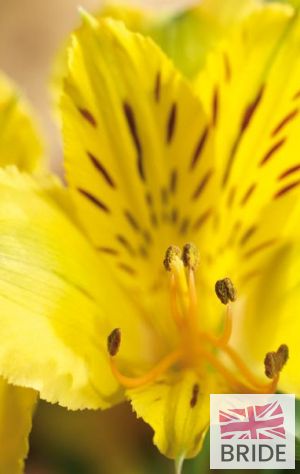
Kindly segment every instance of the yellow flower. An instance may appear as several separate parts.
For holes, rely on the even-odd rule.
[[[12,170],[0,172],[1,263],[0,268],[0,374],[13,384],[38,390],[42,399],[74,409],[104,409],[128,397],[135,411],[155,430],[154,441],[163,454],[180,462],[185,457],[194,457],[199,451],[209,424],[209,397],[211,393],[273,391],[277,388],[299,394],[297,322],[293,315],[299,304],[297,257],[299,250],[300,162],[299,120],[300,26],[298,14],[288,7],[263,7],[237,27],[210,55],[207,65],[192,86],[177,70],[152,40],[130,32],[119,22],[85,16],[85,25],[74,34],[61,106],[67,178],[74,207],[59,184],[50,179],[35,179]],[[288,358],[288,347],[291,355],[279,381],[279,375]]]

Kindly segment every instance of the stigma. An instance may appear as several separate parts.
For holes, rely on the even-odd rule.
[[[201,330],[198,312],[196,284],[194,275],[200,265],[200,258],[196,245],[188,243],[181,249],[173,245],[167,249],[163,263],[166,270],[169,274],[170,302],[170,310],[173,321],[178,330],[178,342],[175,348],[162,359],[148,372],[136,377],[121,373],[116,363],[116,357],[121,348],[121,329],[117,328],[112,331],[108,338],[107,345],[109,354],[112,373],[116,380],[125,387],[130,388],[138,387],[156,381],[161,375],[170,370],[177,370],[193,369],[200,373],[206,370],[213,371],[226,382],[230,389],[238,393],[274,393],[278,385],[280,374],[288,359],[288,347],[283,343],[276,352],[267,352],[264,362],[265,375],[269,380],[264,382],[254,374],[230,343],[234,320],[233,313],[233,306],[237,298],[237,291],[231,279],[227,277],[217,281],[215,285],[216,296],[225,307],[224,321],[222,333],[217,334]],[[224,355],[232,361],[230,369],[224,362]]]

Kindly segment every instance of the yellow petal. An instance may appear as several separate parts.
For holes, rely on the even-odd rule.
[[[211,376],[201,380],[193,371],[188,371],[166,374],[164,378],[144,387],[128,391],[127,395],[131,400],[132,405],[138,416],[143,418],[154,429],[154,443],[163,454],[172,459],[187,458],[194,457],[200,450],[209,425],[210,393],[215,393],[216,385]]]
[[[9,382],[39,390],[42,399],[52,402],[57,402],[72,409],[106,407],[123,397],[111,374],[106,346],[107,336],[116,326],[120,327],[120,314],[126,313],[127,319],[121,323],[124,337],[122,352],[128,359],[135,358],[140,345],[145,344],[134,322],[135,313],[127,297],[118,287],[97,254],[91,247],[80,230],[65,214],[66,205],[62,198],[60,185],[49,178],[40,183],[25,175],[19,175],[15,169],[8,172],[0,170],[0,302],[1,306],[0,321],[0,372]]]
[[[38,130],[31,110],[25,99],[21,95],[20,91],[5,77],[3,73],[0,73],[0,166],[4,166],[10,164],[16,165],[21,170],[32,172],[41,167],[41,162],[42,148]]]
[[[281,344],[288,344],[291,356],[282,374],[280,388],[292,393],[299,393],[300,383],[297,364],[299,324],[295,315],[299,307],[299,282],[297,264],[298,244],[300,176],[299,153],[300,147],[299,134],[300,118],[299,113],[300,39],[299,16],[288,6],[273,5],[264,8],[243,23],[224,41],[210,57],[206,70],[200,76],[197,85],[199,94],[203,98],[207,112],[211,114],[215,129],[215,156],[217,167],[221,175],[222,190],[219,203],[219,215],[215,222],[215,245],[212,237],[208,243],[217,257],[209,277],[229,274],[237,285],[239,297],[234,309],[235,331],[233,342],[253,369],[261,376],[264,370],[263,361],[267,352],[277,350]]]
[[[146,305],[157,328],[164,326],[164,332],[169,333],[174,326],[169,317],[169,303],[166,288],[167,278],[162,264],[165,252],[170,244],[184,244],[188,235],[195,234],[210,215],[212,205],[215,204],[215,174],[212,165],[212,137],[200,104],[188,85],[154,43],[138,34],[130,33],[121,23],[111,20],[95,20],[90,17],[82,29],[75,34],[70,57],[69,73],[65,86],[65,92],[61,107],[63,116],[67,179],[73,191],[82,221],[94,244],[108,260],[112,269],[123,283],[131,287],[139,305]]]
[[[33,390],[10,385],[0,376],[0,442],[1,446],[0,459],[0,474],[20,474],[23,472],[24,462],[28,452],[28,438],[32,424],[31,420],[37,397],[37,393]]]

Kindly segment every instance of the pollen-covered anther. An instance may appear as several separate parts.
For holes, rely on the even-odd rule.
[[[283,367],[286,363],[288,359],[289,355],[289,351],[287,345],[283,344],[278,348],[277,352],[271,352],[267,353],[264,361],[265,369],[265,373],[268,378],[273,379],[280,373]]]
[[[200,260],[199,254],[197,249],[195,245],[191,243],[188,243],[184,245],[182,255],[182,260],[185,266],[194,271],[196,270],[199,264]]]
[[[120,328],[117,328],[112,331],[107,340],[107,348],[110,355],[111,356],[113,357],[114,356],[118,353],[121,342],[121,332]]]
[[[163,263],[165,267],[166,270],[171,272],[172,270],[172,263],[174,263],[176,259],[180,259],[181,257],[181,251],[179,247],[175,246],[170,246],[167,250],[165,256],[164,262]]]
[[[226,305],[230,302],[234,302],[236,300],[237,296],[237,291],[229,277],[224,279],[220,280],[217,281],[215,285],[215,291],[218,297],[223,304]]]

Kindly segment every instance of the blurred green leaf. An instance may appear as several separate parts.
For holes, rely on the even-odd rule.
[[[204,474],[210,472],[210,433],[209,430],[205,438],[204,443],[201,451],[199,455],[194,459],[185,461],[183,468],[183,474]]]

